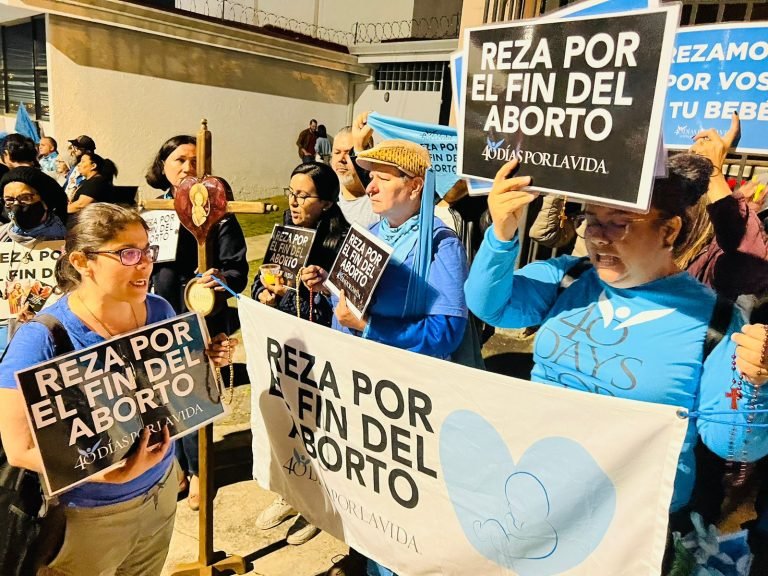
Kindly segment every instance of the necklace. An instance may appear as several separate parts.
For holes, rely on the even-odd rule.
[[[225,404],[229,405],[233,402],[234,394],[234,368],[232,362],[232,351],[231,342],[227,338],[228,348],[228,356],[227,356],[229,368],[229,381],[227,391],[227,400],[225,400]],[[216,381],[220,391],[223,393],[224,389],[221,372],[221,368],[215,367],[216,375]]]
[[[296,306],[297,318],[301,319],[300,302],[300,283],[301,285],[300,277],[305,267],[299,269],[296,275]],[[314,298],[313,291],[310,287],[309,292],[309,322],[313,322],[313,310]]]
[[[758,392],[756,386],[747,401],[747,410],[745,436],[740,456],[737,462],[736,457],[736,425],[732,426],[730,432],[728,446],[727,470],[726,475],[732,486],[739,487],[743,485],[755,464],[747,462],[747,447],[749,440],[749,436],[752,432],[752,425],[754,421]],[[726,395],[731,401],[731,410],[739,410],[738,401],[744,397],[744,376],[737,371],[735,352],[731,359],[732,379],[730,391]],[[765,334],[762,349],[760,363],[764,366],[768,353],[768,326],[764,326]],[[738,469],[734,468],[738,462]]]
[[[111,338],[117,336],[109,330],[106,326],[94,313],[80,296],[76,292],[72,294],[77,297],[78,300],[92,318],[105,333]],[[139,322],[133,305],[129,303],[132,313],[136,328],[139,328]]]

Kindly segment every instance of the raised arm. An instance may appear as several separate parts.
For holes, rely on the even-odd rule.
[[[486,232],[484,240],[473,262],[465,288],[468,307],[474,314],[487,323],[499,327],[518,328],[539,324],[546,316],[557,298],[558,287],[564,273],[574,259],[570,257],[532,263],[515,273],[514,269],[519,247],[516,236],[519,222],[525,207],[535,199],[536,195],[521,190],[531,182],[529,177],[508,178],[517,166],[517,162],[513,161],[506,164],[498,171],[488,201],[493,224]]]

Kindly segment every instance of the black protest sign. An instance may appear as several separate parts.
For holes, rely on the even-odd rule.
[[[519,175],[532,176],[532,188],[628,208],[648,209],[653,180],[665,101],[666,81],[671,62],[679,6],[672,6],[624,14],[553,21],[542,20],[469,29],[465,36],[464,108],[460,128],[460,174],[491,181],[501,166],[514,158],[520,162]]]
[[[125,458],[135,443],[142,428],[148,427],[152,433],[151,443],[161,438],[162,427],[167,426],[172,437],[180,437],[224,415],[215,374],[205,352],[207,333],[200,317],[194,313],[188,313],[140,329],[93,346],[64,355],[16,373],[17,383],[24,397],[31,429],[42,456],[46,486],[50,494],[60,493],[115,465]]]
[[[358,225],[353,224],[344,241],[329,274],[326,284],[333,294],[338,295],[344,289],[348,307],[359,319],[363,316],[378,282],[388,262],[392,252],[392,248],[369,232]]]
[[[294,284],[296,276],[301,268],[306,265],[316,232],[312,229],[282,225],[274,225],[273,233],[263,260],[263,264],[276,264],[281,267],[285,281],[290,285]]]

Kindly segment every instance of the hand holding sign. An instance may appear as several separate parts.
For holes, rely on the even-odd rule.
[[[518,166],[518,160],[513,160],[503,165],[497,172],[488,200],[489,211],[494,225],[494,232],[497,238],[502,241],[510,241],[517,232],[518,226],[524,207],[532,202],[539,194],[522,191],[524,187],[530,185],[532,179],[527,176],[507,178]]]
[[[348,328],[362,332],[369,322],[364,318],[357,318],[348,307],[344,291],[341,289],[339,296],[339,302],[334,312],[340,324]]]
[[[162,439],[160,443],[149,445],[151,435],[149,429],[145,427],[140,432],[137,449],[124,461],[123,465],[101,474],[92,477],[91,481],[116,484],[123,484],[137,478],[161,462],[171,444],[169,428],[165,425],[162,429]]]

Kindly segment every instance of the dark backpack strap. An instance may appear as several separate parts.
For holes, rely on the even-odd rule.
[[[585,256],[578,259],[566,272],[559,284],[557,294],[558,296],[565,290],[581,277],[581,275],[592,267],[591,263],[588,256]]]
[[[54,355],[59,356],[65,354],[74,350],[74,346],[65,328],[58,319],[50,314],[42,313],[33,317],[29,322],[36,322],[45,326],[51,334],[53,340],[54,350]],[[10,345],[10,341],[0,357],[0,363],[4,359]]]
[[[720,343],[725,336],[732,319],[734,308],[734,303],[718,294],[708,326],[704,344],[703,358],[702,362],[706,360],[715,347]]]

